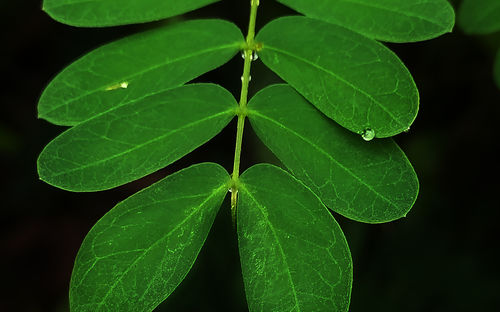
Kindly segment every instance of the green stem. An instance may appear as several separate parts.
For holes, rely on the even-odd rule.
[[[240,161],[243,135],[245,120],[247,114],[248,88],[251,77],[250,74],[252,58],[253,58],[253,51],[256,49],[254,41],[255,33],[255,26],[257,14],[257,9],[259,5],[259,0],[251,0],[251,8],[249,24],[246,40],[246,44],[243,51],[244,61],[244,65],[242,79],[242,86],[240,96],[238,115],[237,129],[235,151],[233,167],[231,193],[231,211],[234,223],[235,220],[239,174]]]

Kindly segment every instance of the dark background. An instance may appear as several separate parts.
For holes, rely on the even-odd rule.
[[[466,36],[456,27],[454,32],[433,40],[420,43],[389,45],[407,65],[420,90],[421,101],[419,114],[409,133],[397,136],[396,140],[407,154],[420,178],[421,192],[415,205],[406,219],[382,225],[370,225],[353,222],[336,215],[350,244],[355,267],[351,311],[499,311],[498,225],[499,160],[493,149],[499,145],[500,92],[492,78],[493,59],[500,44],[500,34],[484,36]],[[1,47],[0,106],[1,204],[0,239],[0,311],[68,311],[68,288],[72,265],[81,241],[95,222],[119,201],[163,176],[194,163],[213,160],[231,170],[235,131],[234,122],[213,140],[169,167],[141,180],[110,191],[94,193],[70,193],[52,187],[38,180],[36,169],[36,159],[43,146],[64,129],[36,118],[36,105],[43,88],[58,71],[83,54],[104,43],[150,26],[146,25],[101,29],[80,29],[56,23],[41,11],[40,0],[11,1],[1,0],[0,5]],[[227,199],[196,263],[184,282],[158,310],[165,311],[247,311],[234,231],[231,226]],[[225,0],[190,14],[183,18],[218,17],[234,21],[246,33],[249,8],[247,0]],[[201,77],[197,81],[216,81],[238,96],[243,60],[238,56],[225,66]],[[254,163],[274,160],[247,126],[243,149],[243,169]],[[271,0],[261,0],[257,28],[271,19],[293,12]],[[252,69],[251,93],[278,79],[257,60]]]

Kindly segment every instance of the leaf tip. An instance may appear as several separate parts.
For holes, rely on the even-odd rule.
[[[42,113],[44,112],[37,111],[36,118],[39,119],[47,120],[46,116]]]
[[[42,1],[41,6],[41,8],[40,9],[45,12],[47,12],[46,5],[46,1]]]
[[[47,1],[43,1],[41,5],[41,10],[46,13],[50,17],[55,20],[58,21],[58,20],[54,15],[51,9],[50,2],[48,6],[47,3]]]

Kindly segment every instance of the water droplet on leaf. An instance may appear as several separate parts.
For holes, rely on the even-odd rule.
[[[259,58],[257,53],[256,51],[252,51],[251,58],[252,61],[256,61]],[[244,59],[246,59],[246,51],[244,50],[242,51],[241,52],[241,57]]]
[[[371,141],[375,136],[375,131],[371,129],[367,128],[369,129],[365,129],[362,133],[362,138],[366,141]]]
[[[124,89],[128,88],[129,82],[125,81],[123,82],[122,82],[106,87],[105,90],[108,91],[119,89]]]

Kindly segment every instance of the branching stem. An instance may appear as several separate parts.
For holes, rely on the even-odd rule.
[[[247,113],[248,88],[251,77],[250,73],[251,67],[251,63],[253,59],[253,53],[257,50],[257,46],[254,41],[255,33],[255,28],[257,13],[257,9],[259,5],[259,0],[251,0],[251,10],[248,31],[245,45],[242,52],[244,57],[244,63],[243,74],[241,78],[242,82],[242,86],[240,95],[238,115],[236,141],[232,176],[231,195],[231,211],[234,223],[236,213],[236,209],[238,189],[238,185],[240,161],[244,126]]]

